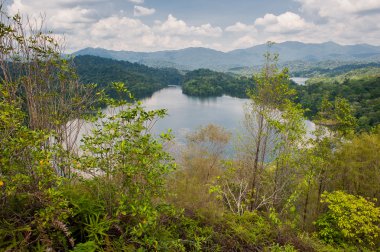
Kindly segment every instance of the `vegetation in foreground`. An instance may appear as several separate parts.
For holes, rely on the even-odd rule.
[[[349,102],[338,98],[334,103],[324,100],[316,120],[318,126],[313,139],[305,138],[303,109],[294,102],[294,91],[289,88],[287,70],[279,71],[274,56],[266,53],[266,64],[261,73],[254,77],[258,87],[248,93],[252,102],[246,109],[245,130],[237,141],[237,156],[230,160],[224,160],[224,148],[231,138],[229,133],[215,125],[206,126],[188,136],[188,142],[176,161],[165,150],[171,139],[170,133],[163,133],[158,140],[148,132],[154,122],[165,115],[165,111],[144,111],[139,102],[131,103],[110,99],[78,82],[70,64],[59,56],[59,45],[48,35],[34,31],[27,37],[20,16],[8,17],[2,12],[0,31],[2,41],[7,42],[1,48],[1,67],[3,74],[0,89],[0,249],[6,251],[356,251],[373,251],[380,246],[380,211],[378,199],[380,190],[379,178],[380,129],[374,128],[369,132],[355,135],[356,119],[352,116]],[[126,108],[109,116],[96,112],[91,105],[98,99],[107,102],[111,108],[122,106]],[[80,152],[75,142],[82,120],[87,119],[95,123],[92,132],[83,137]],[[114,83],[115,91],[125,92],[123,83]],[[14,69],[7,69],[10,58]]]

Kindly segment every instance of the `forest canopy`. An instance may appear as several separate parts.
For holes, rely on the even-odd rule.
[[[358,120],[358,130],[368,130],[380,123],[380,68],[366,68],[359,71],[351,71],[347,73],[333,77],[315,77],[308,80],[306,85],[302,86],[294,86],[298,92],[298,100],[307,110],[306,115],[310,118],[316,115],[320,107],[323,97],[331,101],[336,97],[339,97],[347,99],[353,107],[355,116]]]

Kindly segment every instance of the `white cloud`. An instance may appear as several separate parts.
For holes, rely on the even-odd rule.
[[[237,22],[233,25],[229,26],[225,28],[225,31],[230,32],[249,32],[256,31],[256,27],[255,29],[254,25],[249,25],[239,22]]]
[[[257,18],[254,23],[256,27],[263,29],[268,32],[277,33],[285,33],[296,32],[304,30],[312,27],[312,24],[307,23],[304,19],[299,16],[299,15],[292,12],[286,12],[277,16],[273,14],[265,14],[265,16],[261,18]]]
[[[73,8],[78,7],[85,4],[90,5],[98,3],[105,3],[109,0],[81,0],[79,3],[78,0],[56,0],[52,1],[40,0],[27,1],[23,0],[13,0],[11,4],[8,5],[8,10],[10,14],[15,14],[19,12],[22,14],[27,14],[31,16],[38,16],[42,13],[46,13],[50,17],[54,15],[55,11],[65,10],[67,8]]]
[[[256,38],[252,36],[247,35],[242,37],[241,37],[236,40],[232,43],[233,48],[245,48],[250,47],[258,43],[259,42]]]
[[[96,47],[97,46],[115,50],[126,50],[143,51],[141,50],[154,51],[160,49],[166,49],[181,48],[191,46],[201,46],[202,42],[195,39],[184,39],[180,37],[154,33],[150,27],[137,19],[125,17],[112,16],[108,18],[100,20],[90,28],[90,38],[86,41],[80,41],[81,45],[83,43]]]
[[[342,17],[348,14],[357,14],[363,12],[375,10],[380,10],[380,0],[295,0],[301,3],[301,7],[303,11],[310,12],[316,12],[319,16],[324,17]]]
[[[223,31],[220,27],[214,27],[210,24],[208,23],[197,27],[191,26],[190,29],[192,34],[198,35],[214,37],[218,37],[222,35]]]
[[[160,21],[156,21],[156,24],[155,29],[161,32],[163,32],[169,34],[186,34],[189,32],[189,28],[186,23],[182,20],[179,20],[176,18],[171,14],[170,13],[166,21],[162,22]]]
[[[141,4],[144,3],[144,0],[128,0],[129,2],[137,4]]]
[[[142,6],[134,6],[134,16],[138,16],[136,17],[142,16],[146,16],[154,14],[156,10],[153,8],[146,8]]]
[[[84,28],[88,24],[92,23],[96,21],[96,14],[95,10],[77,7],[73,7],[75,8],[66,9],[58,12],[48,20],[49,24],[55,32],[63,31],[67,31],[79,28],[79,27]]]
[[[151,33],[149,26],[143,24],[140,20],[126,17],[111,16],[107,18],[102,19],[97,22],[90,27],[90,33],[92,37],[108,39],[113,38],[123,38],[126,30],[128,32],[128,36],[139,36]]]
[[[218,37],[222,35],[223,31],[220,27],[214,27],[210,24],[209,23],[198,26],[191,26],[187,25],[185,21],[178,19],[171,14],[169,14],[167,20],[163,22],[157,21],[156,20],[156,24],[154,28],[155,30],[166,34],[186,35],[190,36],[191,35],[195,35],[213,37]]]
[[[67,38],[71,41],[71,47],[80,49],[87,46],[100,47],[116,50],[151,51],[170,49],[178,49],[188,47],[195,47],[206,46],[207,42],[203,38],[209,36],[215,28],[207,24],[199,26],[189,26],[183,21],[178,20],[174,18],[177,22],[159,22],[152,28],[138,19],[125,16],[114,15],[106,18],[103,18],[92,24],[84,30],[77,30],[77,34],[72,34]],[[81,37],[81,40],[75,39],[75,37]]]
[[[362,43],[379,44],[380,40],[380,35],[379,31],[380,27],[380,0],[324,0],[295,0],[301,4],[301,14],[310,18],[320,19],[321,21],[315,29],[315,34],[318,34],[326,40],[333,40],[339,43],[348,44]],[[317,35],[310,35],[316,39]]]
[[[75,0],[64,0],[50,1],[46,2],[42,0],[36,0],[32,2],[27,2],[19,0],[14,0],[13,3],[7,6],[8,12],[12,15],[19,13],[23,16],[27,15],[32,20],[41,20],[41,15],[44,16],[44,24],[48,30],[51,30],[58,34],[74,32],[78,30],[86,29],[90,25],[98,20],[98,14],[96,9],[77,6],[79,5],[73,4]],[[91,5],[96,2],[104,1],[106,0],[86,0],[82,2]],[[62,7],[63,4],[67,7]]]

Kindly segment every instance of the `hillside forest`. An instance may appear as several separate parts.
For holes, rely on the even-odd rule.
[[[235,77],[202,69],[184,74],[172,69],[151,69],[140,65],[85,57],[72,60],[62,56],[63,49],[58,41],[48,33],[36,29],[19,15],[10,16],[1,9],[0,86],[0,251],[320,251],[376,251],[380,246],[380,129],[378,125],[379,101],[378,95],[379,77],[370,76],[361,78],[349,77],[331,82],[329,78],[315,80],[304,86],[296,87],[290,82],[288,69],[279,69],[277,54],[265,53],[261,71],[251,77]],[[244,132],[234,140],[231,133],[216,125],[206,125],[188,134],[186,144],[175,159],[170,153],[173,137],[169,130],[157,137],[150,133],[155,122],[166,115],[166,110],[146,111],[133,94],[146,95],[169,83],[175,84],[183,81],[184,90],[213,87],[212,93],[241,95],[243,89],[250,101],[245,109]],[[75,145],[81,128],[86,121],[94,123],[92,131],[81,139],[81,147]],[[307,115],[311,116],[316,126],[313,137],[307,137],[304,121]],[[236,155],[227,159],[225,153],[226,145],[232,141],[236,143]],[[106,116],[98,105],[104,104],[115,113]],[[130,67],[134,71],[126,72],[122,65]],[[112,76],[119,78],[108,83]],[[207,95],[202,92],[194,91],[199,95]],[[109,68],[100,68],[103,63]]]

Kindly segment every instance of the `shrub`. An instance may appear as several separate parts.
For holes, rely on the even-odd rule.
[[[365,199],[360,196],[356,196],[348,194],[342,191],[336,191],[328,194],[326,191],[322,196],[322,202],[327,204],[328,210],[317,220],[316,224],[318,231],[318,236],[324,241],[328,243],[334,243],[341,244],[345,242],[355,245],[374,247],[376,238],[378,238],[380,231],[380,208],[376,207],[374,203]]]

